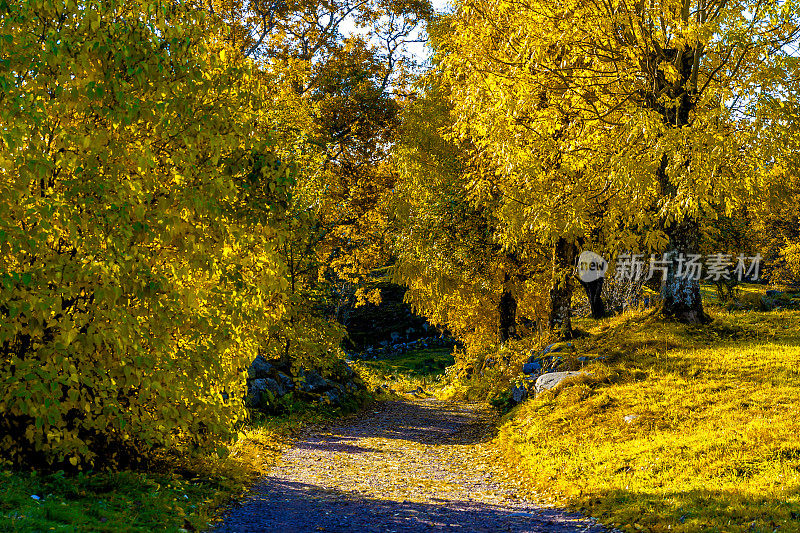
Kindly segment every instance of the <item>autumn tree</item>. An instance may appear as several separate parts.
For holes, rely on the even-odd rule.
[[[698,249],[701,220],[739,208],[749,199],[766,193],[766,163],[774,154],[761,135],[782,114],[778,101],[793,84],[796,59],[790,51],[798,36],[798,5],[760,1],[667,0],[634,2],[492,2],[484,0],[462,0],[437,32],[442,75],[453,86],[454,134],[471,138],[481,152],[490,156],[501,172],[492,179],[504,193],[502,212],[508,228],[506,240],[536,239],[553,245],[555,264],[565,267],[554,273],[554,306],[562,280],[568,283],[567,266],[578,242],[601,242],[606,249],[619,251],[640,245],[644,251],[667,251],[673,259]],[[705,321],[697,281],[677,275],[673,267],[662,286],[663,314],[687,322]]]
[[[283,317],[288,288],[279,247],[286,233],[278,223],[286,206],[281,204],[298,172],[291,160],[282,157],[269,132],[271,103],[250,63],[234,59],[230,49],[217,38],[215,23],[188,3],[47,0],[0,3],[0,39],[4,45],[0,69],[0,324],[0,455],[17,463],[87,468],[130,462],[157,449],[185,449],[224,442],[247,415],[243,403],[247,365],[264,346],[270,328]]]
[[[479,176],[495,171],[485,160],[471,156],[472,148],[469,143],[444,136],[443,129],[452,122],[452,110],[445,97],[448,89],[432,75],[423,78],[417,88],[422,96],[404,108],[402,134],[393,151],[393,163],[398,171],[393,222],[396,279],[408,287],[406,297],[416,310],[434,323],[444,326],[465,342],[469,350],[479,350],[491,344],[503,343],[519,335],[519,318],[539,316],[543,311],[543,288],[536,283],[541,276],[542,248],[529,243],[517,243],[514,247],[506,246],[496,237],[503,231],[497,212],[499,193],[494,190],[483,190]]]
[[[399,103],[413,62],[404,49],[407,43],[418,39],[431,10],[428,0],[396,1],[302,0],[274,2],[209,2],[206,7],[210,15],[225,28],[221,35],[241,56],[253,58],[272,101],[280,103],[273,112],[274,132],[281,146],[287,147],[285,155],[298,161],[301,168],[284,216],[288,235],[281,247],[292,297],[280,326],[273,330],[271,346],[280,346],[280,357],[286,361],[302,362],[308,353],[331,352],[343,333],[333,319],[342,317],[337,311],[348,301],[378,301],[379,292],[365,290],[370,274],[390,261],[387,233],[389,206],[395,175],[386,160],[399,126]]]
[[[800,156],[800,137],[797,125],[797,118],[800,111],[800,93],[793,91],[779,104],[785,112],[785,117],[774,121],[779,125],[763,140],[782,154],[770,160],[769,170],[777,184],[779,194],[759,199],[756,204],[748,229],[756,235],[760,250],[765,260],[764,270],[767,277],[771,282],[798,286],[800,282]]]

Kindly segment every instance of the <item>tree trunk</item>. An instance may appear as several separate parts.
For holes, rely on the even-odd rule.
[[[502,294],[499,303],[499,316],[500,320],[499,333],[500,342],[503,343],[512,338],[516,338],[516,318],[517,302],[515,298],[507,287]]]
[[[517,308],[517,300],[512,290],[514,286],[518,287],[528,279],[523,263],[515,252],[506,252],[504,259],[503,291],[500,298],[498,306],[499,320],[499,327],[498,336],[501,343],[513,338],[519,338],[517,331],[517,322],[516,318]]]
[[[586,292],[588,300],[590,305],[592,318],[597,319],[603,318],[606,312],[604,303],[601,296],[604,279],[602,277],[589,283],[581,281],[581,283]]]
[[[666,123],[675,128],[680,128],[689,124],[691,112],[696,103],[695,98],[696,86],[694,85],[699,57],[704,52],[701,45],[694,49],[687,45],[682,50],[674,49],[663,50],[665,56],[652,61],[650,65],[655,83],[655,91],[645,96],[647,106],[659,112]],[[699,222],[695,217],[688,217],[663,229],[669,238],[669,257],[673,262],[661,287],[662,302],[661,311],[663,316],[687,323],[705,323],[710,318],[704,313],[698,280],[677,276],[674,260],[681,253],[694,253],[698,252],[699,230]],[[674,202],[677,197],[677,186],[668,178],[667,171],[669,160],[666,152],[657,171],[657,177],[660,183],[662,196]],[[677,64],[680,76],[680,83],[672,87],[664,77],[658,74],[658,63],[664,59]],[[664,91],[676,105],[663,106],[660,96]]]
[[[550,308],[549,325],[550,329],[556,331],[561,338],[572,338],[573,334],[571,322],[571,303],[573,288],[571,279],[575,265],[577,250],[575,244],[560,237],[553,247],[553,266],[552,285],[550,291]]]
[[[680,253],[687,254],[696,252],[699,233],[699,224],[695,218],[685,218],[684,220],[666,229],[670,242],[669,258],[672,259],[672,264],[668,272],[667,278],[661,289],[662,304],[661,311],[664,317],[671,318],[683,323],[706,323],[711,319],[704,311],[700,290],[699,281],[688,277],[678,277],[675,260]]]

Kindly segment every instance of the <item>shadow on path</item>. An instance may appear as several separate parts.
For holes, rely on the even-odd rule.
[[[451,445],[466,445],[487,442],[493,439],[496,434],[493,417],[486,413],[476,412],[471,406],[429,399],[422,402],[386,401],[353,418],[348,424],[326,427],[327,434],[311,436],[297,446],[313,447],[317,443],[329,443],[336,440],[344,442],[368,438],[379,438],[413,442],[424,444]]]
[[[268,478],[264,488],[243,506],[231,513],[224,525],[214,530],[220,533],[236,533],[253,531],[286,532],[359,532],[372,533],[440,531],[471,532],[561,533],[569,531],[580,531],[591,533],[605,531],[601,526],[587,520],[579,515],[556,509],[542,508],[523,509],[502,507],[477,501],[453,501],[443,500],[439,503],[398,502],[364,497],[360,495],[272,478]]]
[[[594,521],[564,510],[540,507],[535,503],[517,499],[515,489],[494,481],[484,452],[493,435],[495,415],[484,407],[459,404],[429,399],[381,403],[362,413],[333,425],[319,428],[285,453],[267,477],[254,488],[245,500],[231,509],[214,531],[221,533],[265,531],[272,532],[425,532],[429,531],[566,533],[576,531],[598,533],[606,530]]]

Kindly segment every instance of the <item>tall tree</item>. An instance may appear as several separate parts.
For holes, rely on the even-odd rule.
[[[404,75],[413,65],[404,45],[418,39],[432,8],[427,0],[392,2],[381,0],[305,0],[255,1],[243,0],[231,2],[209,2],[204,4],[210,15],[227,29],[221,35],[240,56],[251,58],[261,73],[266,90],[280,105],[273,113],[273,132],[285,148],[283,156],[299,161],[302,169],[287,201],[285,221],[289,234],[281,249],[287,266],[291,300],[281,326],[272,333],[274,352],[286,360],[303,361],[307,354],[330,349],[330,342],[320,342],[324,337],[339,338],[341,331],[329,319],[337,315],[334,301],[350,295],[343,289],[356,284],[389,259],[385,238],[388,220],[384,199],[391,192],[395,177],[385,160],[397,133],[399,103],[405,84]],[[346,28],[360,30],[350,36]]]
[[[519,335],[519,317],[538,316],[543,310],[543,287],[536,286],[534,271],[543,261],[541,248],[527,242],[505,247],[496,237],[501,231],[497,214],[497,191],[481,189],[485,182],[475,178],[495,170],[483,159],[471,156],[472,150],[468,142],[450,139],[442,134],[442,129],[452,122],[451,110],[445,97],[447,89],[432,76],[425,78],[418,88],[423,96],[404,108],[402,135],[393,152],[393,159],[398,175],[394,196],[396,273],[398,280],[409,287],[406,297],[415,308],[433,322],[445,326],[464,341],[469,350],[483,348],[489,344],[502,343]]]
[[[648,250],[669,252],[674,259],[697,250],[701,218],[739,207],[750,197],[764,193],[763,169],[771,151],[758,138],[761,131],[772,126],[781,112],[775,101],[796,82],[794,74],[797,60],[790,51],[797,39],[799,7],[793,2],[686,0],[526,2],[493,2],[486,0],[464,0],[436,32],[443,73],[450,80],[457,119],[453,132],[471,137],[479,148],[493,158],[502,174],[494,178],[504,192],[510,239],[536,237],[553,243],[558,254],[560,238],[573,243],[588,237],[599,205],[604,221],[600,234],[610,248],[620,250],[639,242]],[[673,267],[662,286],[663,314],[687,322],[705,321],[697,280],[679,276]]]

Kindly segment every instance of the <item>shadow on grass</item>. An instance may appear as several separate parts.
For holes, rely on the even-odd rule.
[[[486,532],[511,531],[519,532],[556,533],[576,532],[597,533],[605,530],[602,526],[584,519],[581,515],[554,508],[541,508],[517,504],[506,507],[471,500],[451,500],[439,498],[431,502],[396,501],[371,498],[358,493],[329,489],[313,485],[271,478],[267,478],[255,495],[230,512],[214,531],[220,533],[255,531],[308,532],[316,531],[335,532],[416,532],[441,531]]]
[[[618,489],[608,491],[585,498],[580,502],[584,510],[595,516],[622,525],[639,525],[643,530],[664,531],[710,531],[729,532],[744,531],[756,533],[779,531],[800,531],[800,502],[788,501],[784,498],[772,498],[765,496],[747,496],[733,490],[693,490],[682,492],[636,492]],[[785,494],[796,494],[798,486],[790,490],[786,489]]]
[[[646,315],[631,318],[628,322],[595,335],[589,342],[586,348],[588,352],[604,356],[607,364],[622,365],[629,370],[649,371],[657,367],[659,371],[695,377],[708,372],[722,374],[744,381],[757,381],[765,379],[797,380],[800,376],[792,361],[782,364],[758,353],[766,344],[793,349],[800,349],[800,335],[792,325],[798,318],[764,313],[753,313],[740,316],[723,315],[705,326],[688,326],[670,322],[663,322]],[[756,352],[751,359],[735,360],[681,355],[680,351],[691,351],[709,349],[738,354],[748,349]]]
[[[449,349],[424,349],[409,352],[405,354],[390,356],[383,359],[372,361],[363,361],[363,363],[373,369],[386,373],[397,373],[406,375],[410,378],[429,378],[443,373],[446,367],[453,365],[455,361]]]

